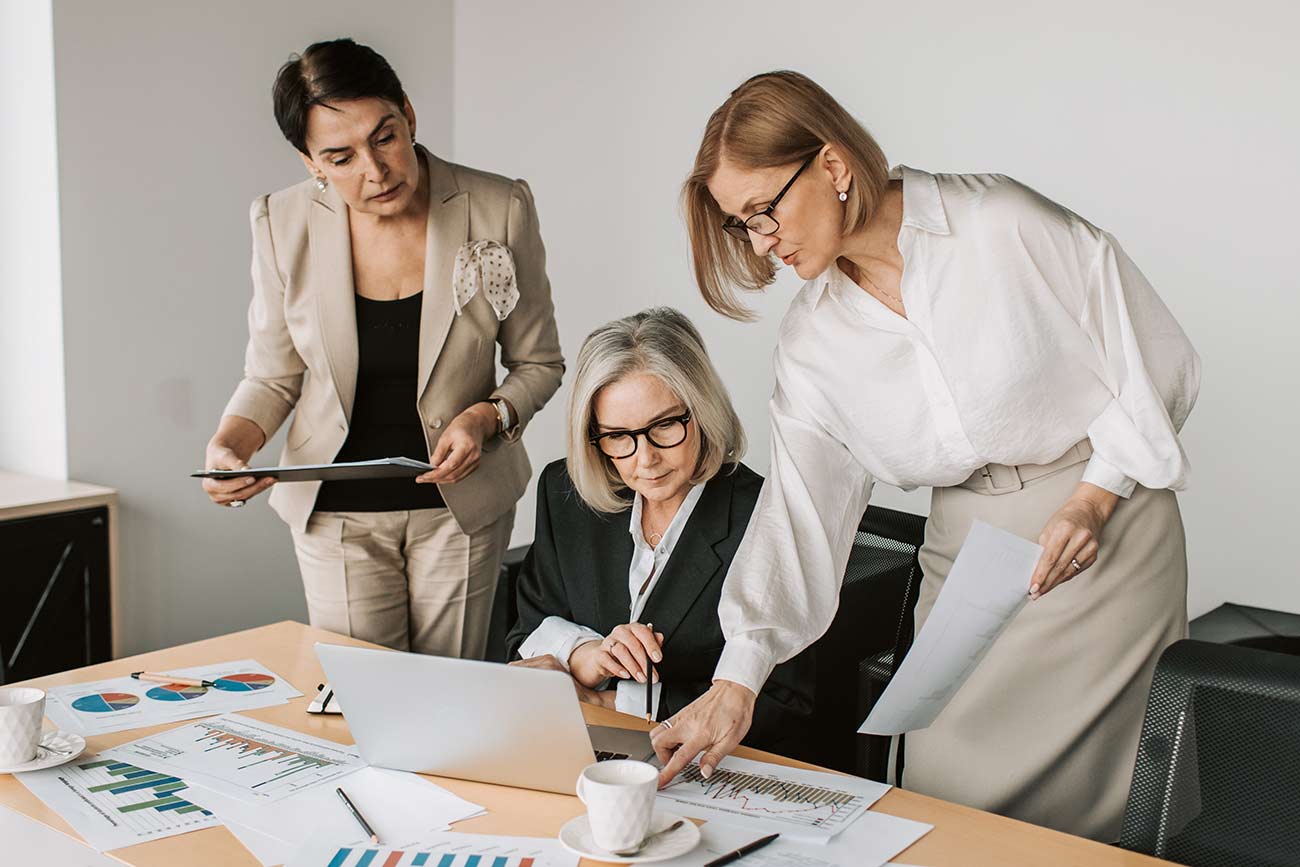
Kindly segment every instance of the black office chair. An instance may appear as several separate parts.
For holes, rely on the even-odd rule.
[[[1158,660],[1146,712],[1119,846],[1195,867],[1293,867],[1300,864],[1300,658],[1272,652],[1183,639],[1169,647]]]
[[[921,579],[918,554],[924,538],[925,517],[872,505],[862,517],[841,588],[839,608],[829,630],[815,645],[817,675],[811,761],[843,771],[884,781],[888,767],[890,738],[860,735],[856,731],[895,670],[894,659],[901,660],[912,641],[912,615]]]
[[[506,638],[509,630],[518,619],[517,596],[517,587],[521,568],[531,545],[507,549],[502,562],[492,608],[485,660],[495,662],[507,663]]]

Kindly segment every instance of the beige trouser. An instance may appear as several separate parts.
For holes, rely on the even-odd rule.
[[[311,625],[397,649],[443,656],[481,659],[485,654],[490,618],[500,564],[509,541],[514,519],[513,507],[492,524],[470,535],[462,532],[447,508],[384,512],[314,512],[304,531],[292,533],[304,584]]]
[[[1099,560],[1082,574],[1024,607],[931,727],[906,735],[905,788],[1074,834],[1109,842],[1118,838],[1154,665],[1163,648],[1187,635],[1185,538],[1174,493],[1138,487],[1129,499],[1121,501],[1101,534]],[[978,472],[963,486],[935,489],[920,559],[924,577],[914,618],[919,631],[975,518],[1036,542],[1046,522],[1078,486],[1090,449],[1084,442],[1046,474],[1022,483],[1017,468],[994,466],[989,478]],[[1036,468],[1022,467],[1024,477],[1033,476]]]

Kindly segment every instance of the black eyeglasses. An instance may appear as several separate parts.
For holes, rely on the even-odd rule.
[[[772,215],[778,204],[802,172],[813,162],[820,151],[808,157],[765,209],[742,221],[733,216],[728,216],[722,223],[723,230],[737,238],[748,241],[750,232],[764,236],[773,234],[780,228],[780,224]]]
[[[608,457],[618,459],[630,457],[637,451],[640,436],[644,435],[650,444],[661,449],[673,448],[681,444],[686,438],[691,414],[689,410],[681,415],[660,420],[646,427],[636,430],[618,430],[589,436],[589,442],[597,447]]]

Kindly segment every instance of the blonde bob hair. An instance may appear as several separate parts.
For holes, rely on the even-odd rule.
[[[774,280],[775,263],[771,256],[758,256],[752,245],[721,230],[724,215],[706,186],[723,160],[751,170],[797,164],[831,144],[849,168],[851,179],[841,230],[846,235],[864,227],[874,213],[888,186],[889,168],[884,153],[872,136],[833,97],[809,78],[793,71],[775,71],[754,76],[738,87],[708,119],[692,172],[683,186],[683,199],[694,273],[704,299],[716,311],[735,320],[753,320],[753,312],[740,301],[734,290],[761,291]]]
[[[569,403],[567,442],[567,469],[580,497],[594,510],[607,513],[619,513],[632,505],[624,495],[626,488],[611,460],[589,441],[595,427],[594,402],[601,389],[631,374],[644,373],[657,377],[684,403],[700,435],[700,457],[691,483],[702,485],[728,464],[738,464],[747,448],[744,431],[726,390],[710,360],[698,331],[685,314],[668,307],[657,307],[617,320],[590,333],[580,350]]]

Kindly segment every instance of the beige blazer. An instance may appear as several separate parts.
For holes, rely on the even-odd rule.
[[[445,162],[419,147],[429,166],[430,199],[420,336],[416,405],[431,454],[444,426],[469,405],[491,398],[508,398],[519,418],[515,430],[485,442],[480,467],[464,481],[439,488],[462,531],[471,533],[493,522],[520,499],[532,472],[519,434],[558,388],[564,369],[534,202],[528,184]],[[347,437],[356,388],[358,353],[348,208],[332,187],[320,192],[310,180],[258,199],[251,205],[253,298],[248,313],[249,331],[244,377],[223,412],[255,421],[269,439],[293,412],[281,464],[332,462]],[[507,318],[501,322],[481,291],[456,314],[452,289],[453,264],[459,248],[470,240],[495,240],[508,246],[514,258],[520,299]],[[320,482],[276,484],[270,495],[270,505],[292,528],[303,531],[315,504]],[[508,375],[496,382],[496,345]]]

